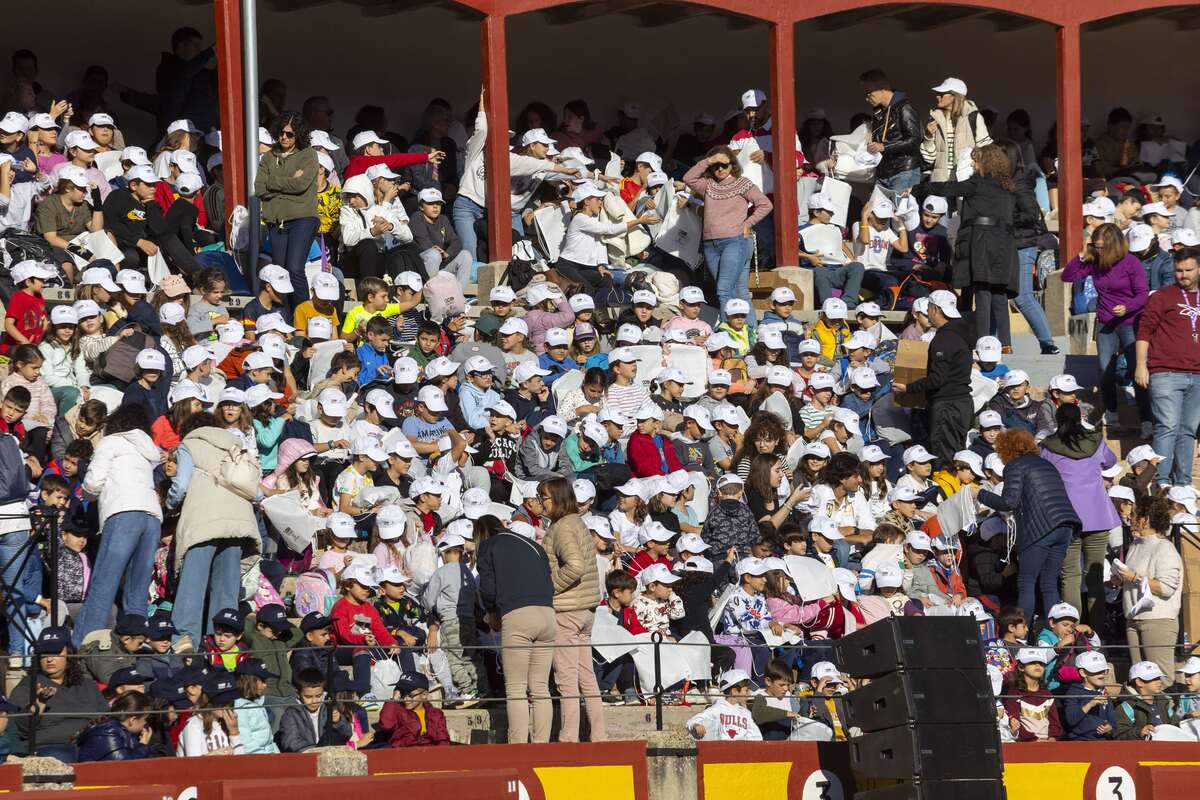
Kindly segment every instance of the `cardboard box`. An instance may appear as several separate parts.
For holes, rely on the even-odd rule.
[[[929,343],[917,340],[899,340],[893,371],[893,381],[907,385],[926,376],[928,360]],[[924,394],[907,393],[895,395],[897,404],[909,408],[923,408],[925,404]]]

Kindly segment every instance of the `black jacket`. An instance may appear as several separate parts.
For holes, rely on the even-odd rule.
[[[1013,225],[1016,248],[1021,249],[1036,246],[1039,238],[1046,232],[1044,221],[1034,193],[1035,177],[1026,170],[1014,176],[1015,192],[1014,190],[1015,202]]]
[[[1002,605],[1008,605],[1017,599],[1016,575],[1006,576],[1001,574],[1006,565],[1002,561],[1003,555],[984,542],[978,536],[966,537],[966,553],[970,568],[965,570],[967,591],[970,596],[979,597],[985,594],[997,596]]]
[[[444,214],[431,223],[426,219],[424,215],[418,212],[410,220],[409,226],[415,240],[423,252],[437,245],[447,252],[442,263],[447,263],[456,257],[462,249],[462,245],[449,220]]]
[[[102,208],[106,230],[112,233],[119,247],[126,249],[133,248],[139,240],[150,240],[161,231],[163,224],[163,215],[161,207],[153,199],[145,203],[139,203],[128,188],[111,191]]]
[[[871,124],[872,140],[883,144],[882,162],[875,169],[875,178],[886,178],[904,171],[924,168],[920,150],[923,134],[916,112],[904,92],[894,91],[889,107],[874,107]]]
[[[915,381],[907,387],[909,392],[925,394],[929,403],[970,397],[970,386],[972,362],[972,348],[968,331],[964,322],[960,319],[951,321],[938,329],[929,344],[926,376]]]
[[[711,643],[715,640],[709,620],[712,598],[732,582],[733,574],[732,565],[726,560],[722,559],[716,565],[712,574],[696,573],[702,576],[698,581],[685,580],[675,584],[675,591],[684,603],[684,617],[670,622],[671,633],[677,640],[694,631],[700,631]]]
[[[480,598],[486,611],[496,611],[503,616],[511,611],[529,606],[544,606],[552,608],[554,592],[547,555],[540,545],[534,541],[508,531],[503,531],[479,545],[477,562]]]
[[[1082,524],[1069,499],[1060,474],[1054,465],[1037,455],[1026,454],[1005,465],[1003,495],[998,495],[986,490],[981,490],[977,499],[984,505],[998,511],[1014,513],[1017,523],[1017,551],[1036,543],[1061,525],[1071,527],[1078,532]]]
[[[965,181],[933,182],[922,185],[922,193],[948,198],[962,198],[961,221],[955,241],[952,280],[955,288],[964,288],[974,283],[982,283],[1004,286],[1013,297],[1017,294],[1019,273],[1014,230],[1014,218],[1017,202],[1016,194],[1005,189],[996,179],[973,175]]]

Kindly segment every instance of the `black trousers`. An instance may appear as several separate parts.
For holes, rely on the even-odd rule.
[[[929,404],[929,433],[930,450],[939,460],[942,467],[949,466],[953,461],[953,454],[965,447],[966,436],[972,425],[974,414],[973,399],[968,396],[944,400],[931,400]]]
[[[583,285],[587,293],[595,298],[598,305],[603,305],[607,295],[613,288],[612,277],[601,275],[597,266],[584,265],[561,258],[554,264],[555,268],[562,276],[571,281]]]

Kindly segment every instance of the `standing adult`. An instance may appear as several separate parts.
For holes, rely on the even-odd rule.
[[[1081,522],[1081,534],[1073,539],[1067,551],[1062,573],[1064,601],[1081,610],[1081,562],[1088,593],[1086,620],[1093,630],[1101,630],[1106,608],[1103,570],[1107,547],[1108,532],[1122,524],[1112,502],[1108,498],[1101,472],[1113,466],[1117,461],[1116,456],[1107,445],[1100,430],[1085,428],[1079,405],[1064,403],[1056,411],[1057,430],[1041,441],[1041,455],[1058,469],[1072,505]]]
[[[1037,340],[1043,355],[1057,355],[1060,351],[1054,342],[1044,308],[1034,291],[1034,269],[1038,254],[1038,240],[1047,230],[1034,191],[1037,175],[1033,162],[1026,160],[1018,143],[1010,139],[999,139],[994,142],[1003,149],[1011,164],[1015,201],[1013,227],[1018,259],[1018,293],[1013,302],[1025,318]]]
[[[512,743],[549,742],[553,712],[549,691],[549,677],[558,630],[553,603],[554,591],[547,552],[536,541],[509,530],[502,531],[481,541],[476,545],[480,598],[494,628],[501,631],[501,661],[505,683],[508,741]],[[529,721],[532,705],[532,729]],[[477,535],[483,526],[477,526]]]
[[[871,69],[858,76],[867,101],[872,107],[870,152],[883,157],[875,169],[875,180],[880,186],[897,193],[916,186],[921,180],[922,159],[921,154],[922,133],[916,113],[904,92],[894,90],[891,81],[882,69]]]
[[[969,486],[982,504],[994,510],[1013,514],[1016,522],[1018,566],[1018,598],[1026,620],[1032,620],[1036,605],[1035,588],[1040,592],[1043,614],[1060,602],[1059,576],[1067,550],[1081,524],[1068,496],[1061,475],[1052,464],[1039,456],[1038,447],[1031,433],[1023,428],[1012,428],[1000,433],[995,443],[996,452],[1005,466],[1002,495],[998,495],[974,483]]]
[[[937,182],[948,181],[955,175],[958,161],[961,157],[976,148],[992,143],[987,126],[975,103],[967,98],[967,86],[961,79],[949,77],[933,88],[937,108],[930,111],[930,120],[926,125],[921,150],[924,163],[931,168],[931,180]]]
[[[973,422],[974,408],[970,390],[972,359],[971,337],[957,307],[957,300],[953,293],[945,290],[936,290],[929,295],[928,316],[936,332],[929,343],[926,376],[908,385],[894,381],[893,390],[897,393],[925,393],[929,420],[930,448],[944,466],[951,464],[955,452],[963,448],[967,433]]]
[[[1127,554],[1124,568],[1116,568],[1122,582],[1122,604],[1126,619],[1126,631],[1131,657],[1135,660],[1154,661],[1167,673],[1175,668],[1174,650],[1178,633],[1178,621],[1182,598],[1183,568],[1182,559],[1173,542],[1164,535],[1170,528],[1171,514],[1168,500],[1160,497],[1144,497],[1136,504],[1132,528],[1135,539]],[[1141,603],[1144,581],[1154,601],[1149,607]],[[1135,605],[1142,607],[1135,613],[1131,613]]]
[[[127,614],[146,615],[155,554],[160,541],[162,514],[153,473],[162,460],[162,454],[150,436],[150,423],[144,406],[138,403],[120,406],[106,421],[105,432],[87,469],[82,486],[85,496],[99,500],[100,545],[87,594],[74,630],[76,646],[92,631],[105,627],[119,588],[124,584],[122,608]]]
[[[241,585],[241,560],[244,553],[255,554],[261,550],[260,534],[250,498],[254,496],[261,473],[223,470],[223,465],[233,460],[245,448],[241,439],[231,431],[223,429],[212,414],[202,412],[186,419],[179,431],[182,440],[175,451],[174,474],[167,498],[167,507],[181,509],[174,540],[174,569],[179,576],[171,619],[180,634],[190,636],[194,644],[200,642],[211,629],[211,618],[220,610],[237,607]],[[243,475],[236,486],[227,481],[238,474]],[[209,617],[203,618],[206,597]],[[217,479],[224,472],[227,478]]]
[[[1097,293],[1097,349],[1100,366],[1102,398],[1105,405],[1105,425],[1117,425],[1118,397],[1116,375],[1118,359],[1123,355],[1128,363],[1135,361],[1137,325],[1148,300],[1148,288],[1145,271],[1137,257],[1129,253],[1127,239],[1114,223],[1104,223],[1095,230],[1081,253],[1068,263],[1062,274],[1063,282],[1075,282],[1091,277]],[[1150,435],[1150,400],[1144,388],[1135,386],[1140,416],[1145,425],[1144,435]]]
[[[1146,303],[1136,334],[1136,356],[1135,385],[1149,390],[1154,422],[1153,450],[1164,457],[1158,464],[1156,479],[1160,485],[1191,486],[1197,428],[1200,424],[1200,247],[1185,247],[1174,254],[1175,285],[1154,293]]]
[[[596,601],[601,592],[600,579],[591,534],[578,512],[572,485],[566,478],[554,478],[543,482],[537,487],[544,514],[552,522],[542,542],[548,558],[554,593],[553,601],[557,630],[553,660],[555,680],[560,698],[560,742],[579,742],[579,700],[583,698],[587,712],[591,742],[602,741],[606,738],[603,705],[591,657],[591,631]]]
[[[753,227],[774,209],[771,201],[743,174],[732,149],[722,145],[714,148],[684,175],[683,182],[704,200],[705,209],[702,233],[704,260],[716,283],[719,307],[724,320],[726,300],[738,298],[751,302],[748,279]]]
[[[291,310],[309,298],[309,290],[304,268],[310,248],[319,225],[317,206],[317,152],[310,145],[307,125],[299,113],[288,111],[278,116],[274,121],[270,132],[275,141],[270,151],[261,158],[255,180],[255,194],[262,200],[261,217],[267,225],[273,260],[288,269],[295,290],[287,299]]]
[[[1000,340],[1004,352],[1012,353],[1007,299],[1019,293],[1017,250],[1013,227],[1016,199],[1009,160],[1002,149],[992,143],[971,151],[972,175],[964,181],[932,182],[925,186],[928,194],[949,198],[962,198],[959,229],[955,240],[952,283],[974,306],[976,321],[976,338],[995,334]]]
[[[756,146],[749,157],[753,163],[761,165],[768,171],[768,175],[758,187],[773,203],[773,182],[769,176],[769,171],[774,169],[772,123],[769,103],[766,93],[758,89],[749,89],[741,95],[742,115],[746,122],[746,127],[736,132],[730,139],[731,150],[738,151],[750,145],[752,140]],[[774,215],[769,213],[754,226],[761,267],[771,267],[775,266]],[[802,167],[806,160],[797,134],[795,141],[796,167]]]

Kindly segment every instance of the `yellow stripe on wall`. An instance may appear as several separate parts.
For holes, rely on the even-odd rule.
[[[1086,776],[1091,766],[1090,762],[1063,762],[1017,763],[1008,762],[1004,767],[1004,778],[1009,800],[1044,800],[1049,797],[1072,798],[1083,798]]]
[[[534,772],[541,784],[546,800],[637,800],[632,765],[607,765],[603,766],[560,767],[534,767]]]
[[[792,762],[753,762],[749,763],[717,763],[705,764],[703,768],[704,786],[704,800],[728,800],[739,797],[752,798],[756,800],[785,800],[788,796],[788,783]]]

